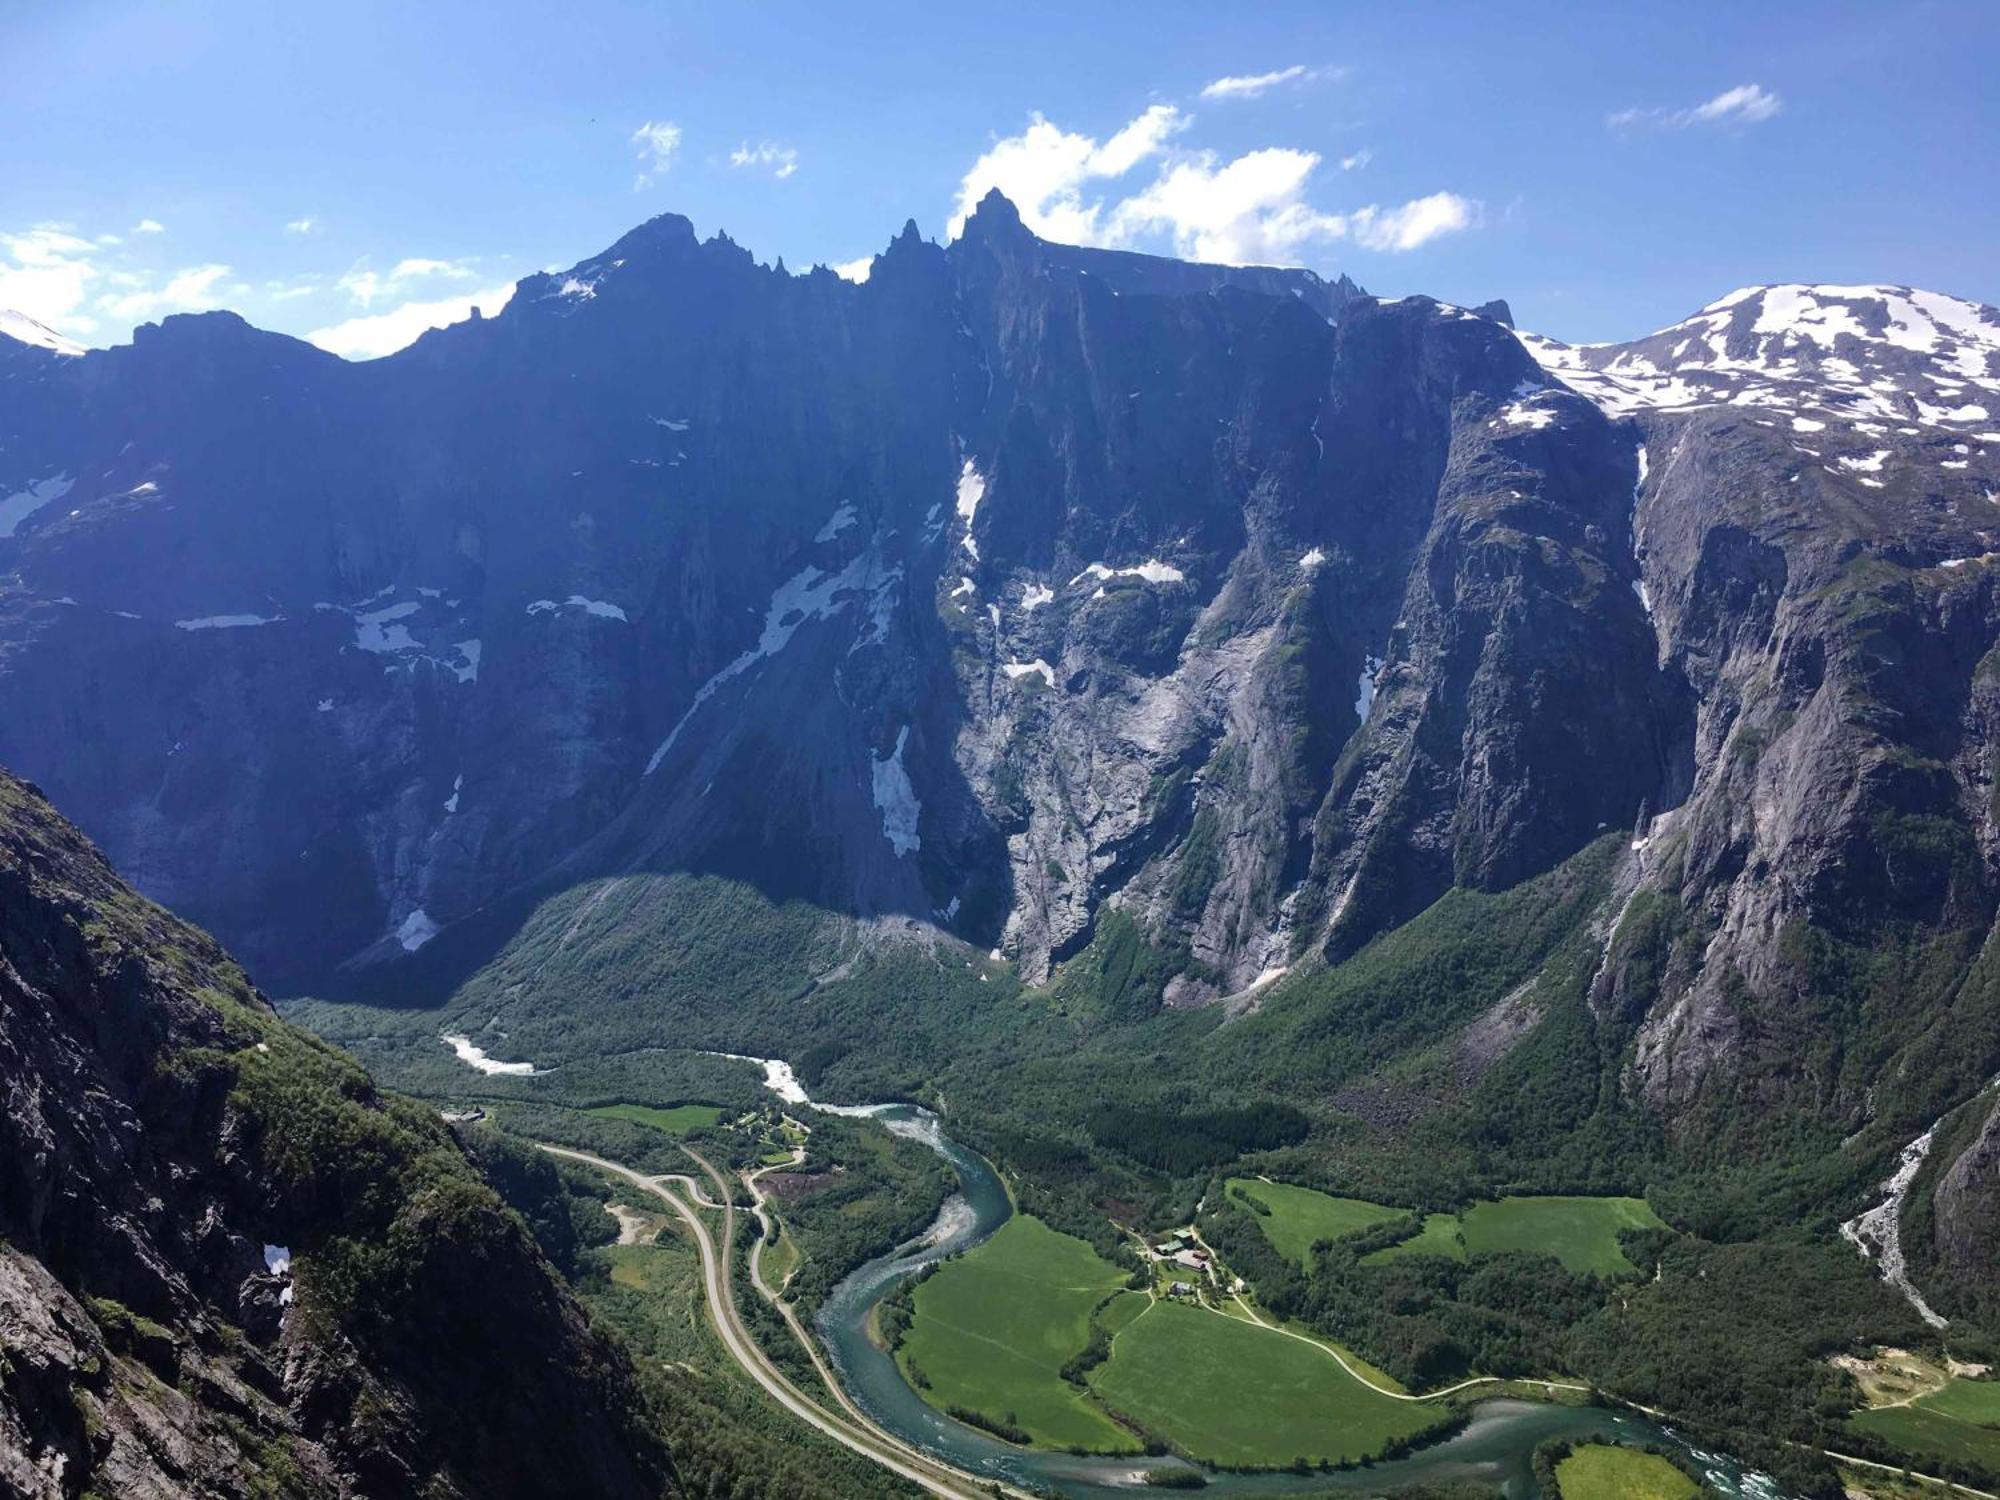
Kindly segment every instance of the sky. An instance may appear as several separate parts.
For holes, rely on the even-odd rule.
[[[1978,0],[1898,4],[1412,3],[996,5],[482,1],[0,0],[0,303],[93,347],[127,341],[135,324],[218,306],[356,359],[390,352],[430,326],[501,305],[518,276],[587,259],[641,220],[671,210],[797,271],[821,261],[856,277],[908,218],[942,241],[985,188],[1000,185],[1046,237],[1207,259],[1301,265],[1390,296],[1421,292],[1466,305],[1507,297],[1520,325],[1572,342],[1623,340],[1674,322],[1739,285],[1783,281],[1904,283],[2000,304],[2000,3]]]

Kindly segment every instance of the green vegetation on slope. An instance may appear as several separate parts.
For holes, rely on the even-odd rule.
[[[1393,1399],[1346,1373],[1328,1351],[1304,1340],[1197,1307],[1161,1300],[1122,1330],[1113,1342],[1111,1358],[1091,1376],[1092,1388],[1108,1406],[1158,1434],[1190,1458],[1223,1466],[1284,1467],[1301,1460],[1311,1464],[1356,1462],[1440,1425],[1449,1418],[1437,1407]]]
[[[1370,1254],[1370,1264],[1414,1254],[1441,1254],[1456,1258],[1513,1252],[1553,1256],[1573,1273],[1612,1277],[1637,1271],[1619,1244],[1620,1231],[1666,1227],[1642,1198],[1620,1197],[1519,1196],[1478,1203],[1458,1215],[1429,1215],[1418,1235]]]
[[[896,1352],[905,1372],[929,1402],[943,1410],[973,1414],[984,1426],[1046,1446],[1115,1453],[1138,1451],[1139,1443],[1062,1376],[1065,1369],[1091,1342],[1091,1312],[1121,1287],[1126,1275],[1082,1242],[1054,1231],[1032,1217],[1016,1214],[990,1240],[934,1271],[913,1293],[914,1314]]]
[[[723,1111],[717,1106],[691,1103],[662,1108],[626,1103],[593,1108],[585,1112],[595,1117],[631,1121],[678,1136],[713,1127],[722,1119]]]
[[[1557,1464],[1555,1471],[1562,1500],[1698,1500],[1701,1490],[1686,1474],[1662,1457],[1637,1450],[1605,1444],[1579,1446]]]
[[[1403,1211],[1358,1199],[1338,1197],[1295,1185],[1234,1177],[1227,1182],[1229,1192],[1250,1201],[1258,1215],[1259,1226],[1277,1251],[1305,1268],[1313,1246],[1320,1241],[1341,1239],[1400,1215]]]

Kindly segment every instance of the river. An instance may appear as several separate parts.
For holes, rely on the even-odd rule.
[[[814,1109],[875,1118],[893,1131],[924,1141],[951,1165],[961,1185],[928,1231],[903,1247],[858,1267],[833,1289],[817,1314],[816,1325],[842,1384],[857,1404],[883,1429],[968,1473],[1077,1499],[1165,1492],[1143,1485],[1147,1468],[1186,1467],[1172,1458],[1093,1458],[1018,1448],[949,1418],[928,1405],[903,1377],[894,1360],[868,1337],[874,1308],[891,1289],[926,1266],[969,1249],[993,1234],[1013,1212],[1008,1194],[989,1162],[944,1134],[936,1115],[908,1105],[827,1107],[808,1100],[783,1064],[766,1072],[773,1090]],[[1673,1448],[1691,1457],[1724,1500],[1782,1500],[1772,1479],[1690,1445],[1670,1430],[1637,1413],[1498,1397],[1478,1404],[1460,1432],[1401,1459],[1360,1469],[1303,1475],[1211,1473],[1202,1494],[1234,1498],[1370,1494],[1417,1482],[1482,1481],[1496,1485],[1507,1500],[1532,1500],[1538,1492],[1531,1469],[1534,1448],[1551,1439],[1620,1441]]]

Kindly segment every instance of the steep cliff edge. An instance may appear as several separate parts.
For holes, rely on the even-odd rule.
[[[571,1492],[650,1498],[670,1493],[670,1458],[647,1429],[629,1366],[598,1339],[518,1221],[480,1180],[431,1110],[378,1092],[354,1062],[280,1021],[215,942],[136,895],[34,789],[0,772],[0,1491],[27,1496],[524,1496]]]

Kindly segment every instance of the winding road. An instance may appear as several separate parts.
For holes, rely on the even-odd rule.
[[[984,1500],[984,1492],[962,1477],[871,1424],[845,1396],[787,1307],[780,1307],[849,1416],[831,1413],[805,1394],[773,1364],[743,1324],[736,1308],[729,1270],[736,1217],[728,1184],[710,1163],[689,1151],[716,1187],[720,1202],[709,1206],[692,1178],[678,1173],[648,1177],[631,1168],[590,1153],[546,1143],[537,1143],[543,1151],[624,1179],[665,1202],[686,1225],[699,1250],[710,1317],[726,1351],[748,1375],[788,1412],[845,1446],[943,1500]],[[721,1212],[723,1228],[720,1246],[694,1206],[669,1189],[668,1182],[684,1183],[691,1198]],[[761,1195],[754,1189],[760,1220],[764,1221]],[[768,1297],[772,1295],[758,1280],[758,1290]]]

